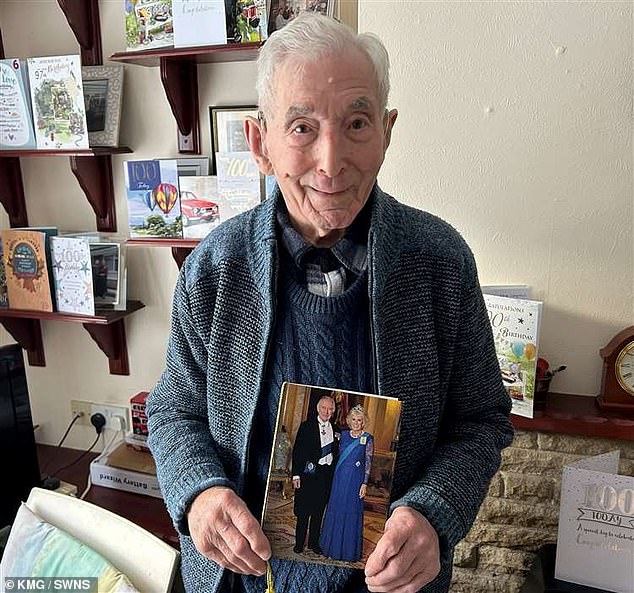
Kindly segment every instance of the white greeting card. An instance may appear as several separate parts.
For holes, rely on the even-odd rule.
[[[619,451],[612,452],[580,460],[565,467],[563,471],[555,577],[561,580],[593,587],[601,590],[619,593],[634,593],[634,477],[618,475]]]

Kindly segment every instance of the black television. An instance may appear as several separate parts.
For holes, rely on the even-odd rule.
[[[21,347],[15,344],[0,347],[0,467],[2,474],[0,493],[0,528],[12,523],[21,501],[27,498],[31,488],[40,484],[40,473],[39,469],[23,355]]]

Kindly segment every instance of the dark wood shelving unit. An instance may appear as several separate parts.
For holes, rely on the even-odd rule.
[[[100,19],[99,12],[98,0],[58,0],[58,4],[64,13],[67,21],[72,31],[80,46],[81,62],[84,66],[103,65]]]
[[[177,124],[177,139],[179,152],[185,154],[200,154],[200,133],[197,67],[199,63],[211,63],[245,61],[255,60],[262,43],[233,44],[184,48],[176,48],[172,47],[143,51],[113,53],[110,60],[150,67],[160,66],[161,80],[171,109]]]
[[[97,230],[101,232],[117,232],[117,227],[111,156],[133,152],[129,147],[92,147],[88,149],[54,150],[17,150],[0,152],[0,201],[9,215],[11,227],[28,226],[28,222],[20,162],[20,158],[62,156],[69,158],[71,170],[87,198],[96,215]],[[81,323],[107,357],[111,374],[129,375],[128,355],[124,321],[127,316],[144,307],[140,301],[128,301],[126,311],[100,311],[94,316],[89,316],[10,309],[0,310],[0,323],[27,352],[29,363],[34,366],[46,366],[40,323],[43,320]],[[98,0],[57,0],[80,47],[82,66],[103,65],[99,9]],[[0,59],[5,57],[0,33]]]
[[[9,215],[11,227],[28,226],[28,220],[19,157],[63,156],[69,156],[71,170],[77,179],[96,215],[97,230],[101,232],[116,232],[117,228],[112,171],[111,155],[132,152],[128,147],[93,147],[89,149],[65,150],[40,150],[0,151],[0,201]],[[99,9],[98,0],[57,0],[80,47],[82,65],[103,65]],[[0,36],[0,58],[6,57]]]
[[[200,240],[198,239],[189,239],[167,238],[163,239],[154,237],[142,238],[137,237],[126,240],[128,245],[138,245],[153,246],[172,247],[193,249],[199,244]]]
[[[0,152],[0,201],[9,215],[11,227],[28,226],[19,157],[36,157],[69,156],[71,169],[84,193],[96,216],[97,229],[101,232],[113,232],[117,230],[111,155],[129,153],[133,151],[128,147],[93,147],[89,149],[51,150],[9,150]]]
[[[29,363],[33,366],[45,366],[45,357],[41,333],[40,321],[57,321],[81,323],[109,360],[110,374],[129,375],[129,365],[124,321],[126,317],[143,308],[144,304],[139,301],[128,301],[126,310],[122,311],[108,310],[100,310],[93,316],[55,312],[47,312],[16,309],[6,309],[0,310],[0,322],[13,337],[27,352]]]
[[[153,237],[151,238],[133,238],[128,240],[127,244],[132,246],[137,245],[167,247],[171,247],[173,258],[177,264],[178,268],[180,269],[185,259],[199,243],[200,239],[184,239],[170,238],[162,239]]]

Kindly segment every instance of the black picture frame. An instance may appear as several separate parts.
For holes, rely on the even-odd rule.
[[[257,117],[258,108],[254,105],[244,105],[240,106],[209,106],[210,125],[211,169],[213,175],[217,174],[216,159],[216,152],[230,152],[247,151],[249,150],[244,133],[244,122],[247,116]]]

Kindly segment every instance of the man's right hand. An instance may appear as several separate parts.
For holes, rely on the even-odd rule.
[[[203,491],[194,499],[187,516],[189,529],[193,542],[200,553],[222,566],[236,573],[262,576],[266,569],[266,562],[271,556],[270,545],[258,522],[250,512],[242,499],[238,497],[232,489],[220,485]]]

